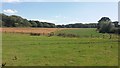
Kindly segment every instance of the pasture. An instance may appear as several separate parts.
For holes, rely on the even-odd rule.
[[[25,34],[12,32],[3,32],[2,37],[2,47],[3,51],[2,57],[3,63],[6,63],[6,66],[117,66],[118,64],[118,40],[117,35],[112,35],[112,37],[110,40],[108,34],[104,34],[105,37],[103,39],[103,34],[96,32],[96,29],[58,29],[60,30],[51,31],[55,33],[55,35],[53,36],[47,37],[49,36],[33,36],[29,34]],[[73,34],[78,36],[80,37],[64,37],[58,36],[56,35],[60,33],[71,34]],[[91,36],[92,34],[92,38]],[[99,36],[101,37],[98,37]]]

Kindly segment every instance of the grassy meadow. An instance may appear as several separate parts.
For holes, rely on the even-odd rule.
[[[118,39],[116,35],[112,35],[112,37],[113,38],[109,39],[109,34],[104,34],[105,36],[103,39],[103,34],[96,32],[96,29],[90,29],[84,28],[86,29],[79,28],[81,29],[70,29],[72,30],[67,29],[63,30],[55,31],[55,34],[63,33],[68,34],[74,34],[80,36],[78,37],[68,37],[52,36],[51,37],[45,36],[32,36],[29,34],[11,33],[4,33],[3,31],[2,38],[2,45],[3,53],[2,58],[4,64],[6,61],[6,66],[117,66],[118,64]],[[14,60],[15,56],[18,59]],[[91,36],[92,34],[92,38]]]

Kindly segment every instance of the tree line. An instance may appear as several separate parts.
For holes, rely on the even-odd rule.
[[[4,14],[0,14],[0,17],[2,17],[0,21],[0,25],[3,27],[41,27],[50,28],[54,28],[55,26],[55,24],[53,23],[43,22],[32,20],[28,20],[16,15],[12,15],[10,16]]]
[[[28,20],[16,15],[13,15],[9,16],[4,14],[0,14],[0,17],[2,17],[0,21],[0,26],[5,27],[31,27],[44,28],[97,28],[97,23],[84,24],[80,23],[71,24],[63,25],[55,25],[54,23],[44,22],[39,21],[35,20]]]
[[[112,22],[108,17],[103,17],[97,22],[99,23],[91,23],[87,24],[79,23],[72,24],[62,25],[55,25],[54,23],[44,22],[39,21],[35,20],[28,20],[19,16],[15,15],[13,15],[9,16],[2,13],[0,13],[0,18],[1,16],[0,21],[0,26],[5,27],[27,27],[42,28],[97,28],[97,30],[101,33],[120,33],[120,25],[118,23],[120,22],[116,21]]]
[[[57,25],[58,28],[97,28],[97,23],[91,23],[87,24],[79,23],[74,23],[76,24],[72,24],[62,25]]]

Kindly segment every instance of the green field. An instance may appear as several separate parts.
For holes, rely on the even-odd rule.
[[[57,31],[56,34],[59,33],[64,33],[71,34],[71,33],[79,35],[80,37],[74,37],[72,38],[68,37],[50,36],[52,37],[42,36],[31,36],[28,34],[9,33],[3,33],[2,39],[3,55],[2,60],[3,58],[3,62],[6,62],[6,66],[117,66],[118,64],[118,40],[116,37],[116,35],[113,35],[113,38],[109,39],[109,35],[106,34],[104,35],[108,37],[103,38],[102,35],[104,34],[101,34],[95,31],[95,29],[80,29],[76,30],[72,29],[74,30],[67,30]],[[100,37],[92,37],[94,38],[88,37],[81,37],[83,36],[91,36],[91,34],[94,36],[102,36]],[[17,59],[15,60],[13,60],[16,55]]]
[[[56,35],[61,34],[65,34],[67,38],[67,34],[72,34],[78,36],[80,38],[103,38],[103,34],[104,36],[104,38],[110,38],[110,34],[112,39],[115,38],[113,39],[118,39],[118,35],[113,34],[101,33],[98,32],[98,30],[97,32],[95,28],[81,28],[79,29],[73,29],[67,30],[69,29],[60,30],[55,32]]]
[[[79,35],[80,37],[89,36],[92,34],[92,35],[97,36],[101,36],[102,34],[103,33],[98,33],[95,28],[81,28],[79,29],[74,29],[68,30],[68,29],[57,31],[56,34],[60,33],[71,34]]]

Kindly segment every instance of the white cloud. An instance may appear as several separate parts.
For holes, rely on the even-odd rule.
[[[17,10],[7,9],[2,11],[5,13],[12,14],[14,14],[18,12]]]
[[[3,0],[3,2],[20,2],[20,0]]]

